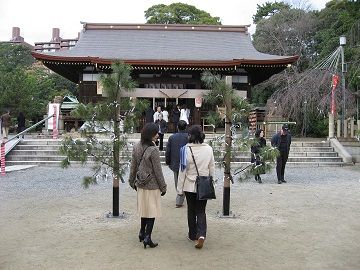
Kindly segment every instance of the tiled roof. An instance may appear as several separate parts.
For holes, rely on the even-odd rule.
[[[246,26],[207,26],[185,25],[140,25],[120,24],[116,25],[104,24],[87,24],[85,23],[78,42],[72,50],[43,53],[41,59],[46,59],[46,56],[54,56],[58,59],[75,58],[97,58],[107,60],[112,60],[117,59],[127,61],[159,61],[163,62],[170,61],[221,61],[246,60],[249,62],[266,61],[273,62],[282,62],[291,59],[295,61],[293,56],[280,56],[261,53],[255,50],[252,44],[251,39]],[[40,54],[35,56],[37,59]]]

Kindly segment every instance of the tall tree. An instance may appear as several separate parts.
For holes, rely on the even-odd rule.
[[[232,180],[231,169],[231,161],[232,145],[233,139],[231,129],[235,124],[235,123],[242,115],[247,113],[249,106],[245,99],[241,98],[235,94],[234,90],[229,82],[227,82],[218,75],[215,75],[210,72],[204,72],[201,77],[207,88],[211,89],[208,95],[205,96],[205,102],[214,105],[225,107],[225,139],[223,140],[225,149],[225,154],[222,161],[222,165],[224,166],[224,177],[223,200],[223,216],[229,216],[230,212],[230,184]]]
[[[317,63],[332,64],[330,60],[334,58],[332,54],[339,46],[339,39],[341,35],[351,36],[351,30],[356,26],[359,19],[360,7],[357,2],[348,0],[340,1],[333,0],[329,2],[323,10],[316,12],[293,8],[283,9],[269,17],[261,19],[258,24],[254,38],[255,47],[263,52],[274,53],[282,55],[291,55],[296,54],[300,56],[298,63],[280,74],[274,76],[254,89],[260,98],[264,96],[269,97],[271,92],[275,93],[268,102],[269,113],[275,112],[279,115],[297,122],[297,130],[303,134],[306,130],[314,135],[323,136],[324,125],[328,108],[328,89],[331,89],[331,75],[329,70],[324,72],[316,68]],[[347,74],[347,88],[355,90],[359,85],[359,51],[356,46],[352,47],[349,43],[345,48],[345,58],[351,60],[348,66],[350,70]],[[346,91],[348,107],[346,113],[351,117],[353,97],[351,93]],[[339,72],[335,70],[330,72]],[[340,96],[336,97],[341,100]],[[312,125],[308,125],[311,121]]]
[[[121,62],[117,62],[112,65],[112,73],[101,77],[101,81],[104,91],[106,97],[95,105],[91,104],[86,105],[82,104],[77,107],[73,112],[75,116],[85,120],[88,126],[84,133],[85,139],[80,139],[74,140],[70,137],[66,137],[62,143],[61,152],[67,156],[62,163],[62,167],[68,167],[71,161],[79,161],[83,163],[90,161],[94,161],[94,174],[83,179],[84,188],[97,183],[99,179],[103,179],[108,177],[112,177],[113,183],[113,208],[112,215],[116,217],[119,216],[119,181],[124,182],[123,176],[129,164],[129,152],[126,133],[126,130],[124,134],[120,129],[120,123],[125,123],[121,126],[131,128],[129,124],[149,105],[139,101],[134,103],[128,98],[123,98],[124,91],[132,91],[136,84],[130,77],[131,70],[131,66]],[[94,135],[94,131],[97,132],[102,131],[109,135],[110,140],[103,140],[99,139]]]
[[[253,17],[253,23],[255,24],[259,23],[262,19],[265,19],[275,14],[284,9],[290,9],[291,7],[290,5],[283,2],[275,2],[273,3],[269,2],[265,2],[265,3],[261,5],[257,4],[257,12]]]
[[[10,109],[14,117],[20,110],[24,113],[27,119],[42,119],[46,111],[47,104],[57,95],[62,95],[69,92],[76,93],[76,85],[68,80],[50,72],[41,65],[34,62],[34,59],[31,55],[31,49],[23,45],[4,43],[0,43],[0,111],[6,109]]]
[[[283,8],[276,13],[269,17],[264,18],[258,21],[256,31],[253,36],[253,41],[255,48],[261,52],[279,55],[300,55],[299,60],[296,65],[300,71],[306,69],[313,57],[314,53],[314,37],[316,30],[316,17],[314,12],[309,12],[304,10],[291,8]]]
[[[145,11],[145,17],[148,24],[198,24],[217,25],[221,25],[220,17],[213,17],[205,11],[197,9],[196,7],[191,5],[180,3],[174,3],[169,5],[161,4],[155,5],[151,7]]]
[[[347,39],[347,43],[345,47],[345,59],[348,64],[348,72],[345,80],[348,82],[348,87],[354,92],[360,89],[360,51],[359,47],[360,41],[360,6],[359,1],[353,0],[346,0],[340,1],[332,0],[327,3],[325,8],[318,13],[318,17],[319,25],[318,30],[315,36],[317,54],[319,59],[326,57],[334,51],[339,45],[339,37],[344,35]]]
[[[316,13],[302,9],[290,7],[284,4],[282,7],[269,15],[263,16],[270,9],[271,5],[267,5],[266,12],[261,9],[258,10],[259,14],[256,18],[258,23],[255,34],[253,35],[255,48],[262,52],[279,55],[298,55],[299,59],[297,63],[276,76],[272,76],[269,80],[253,88],[254,94],[254,103],[262,104],[266,103],[275,91],[281,91],[282,94],[287,93],[291,95],[291,88],[296,80],[293,78],[299,78],[299,74],[311,66],[315,57],[314,36],[317,28]],[[274,99],[270,102],[275,102],[278,106],[271,106],[272,104],[268,103],[268,113],[274,113],[290,120],[294,115],[296,118],[291,120],[297,121],[301,127],[304,122],[304,118],[300,116],[304,113],[298,103],[291,103],[286,106],[279,106],[280,100]],[[306,100],[304,90],[298,94],[300,105]],[[293,114],[294,109],[297,113]],[[313,108],[311,105],[307,108]]]
[[[0,71],[3,72],[10,72],[16,69],[17,68],[24,68],[29,67],[35,62],[34,59],[31,55],[31,48],[28,47],[20,44],[4,43],[0,43]]]

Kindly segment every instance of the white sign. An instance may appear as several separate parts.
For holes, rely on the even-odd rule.
[[[60,108],[60,104],[56,103],[49,103],[48,116],[48,117],[53,115],[55,110],[56,113],[56,125],[58,128],[59,116]],[[48,125],[47,128],[49,130],[53,130],[53,117],[52,117],[47,120]]]

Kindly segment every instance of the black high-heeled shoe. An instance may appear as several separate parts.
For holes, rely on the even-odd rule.
[[[146,236],[143,242],[144,247],[145,249],[148,245],[150,248],[156,248],[154,247],[158,246],[158,243],[156,243],[152,242],[151,238],[148,236]]]
[[[138,238],[139,236],[139,242],[142,242],[143,241],[145,237],[144,233],[140,232],[139,233]]]

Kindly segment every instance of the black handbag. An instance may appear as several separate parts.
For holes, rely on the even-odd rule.
[[[197,196],[197,200],[203,200],[216,199],[214,184],[213,177],[211,176],[200,176],[199,173],[198,169],[191,147],[189,147],[191,152],[192,157],[196,168],[197,174],[198,174],[196,178]]]

